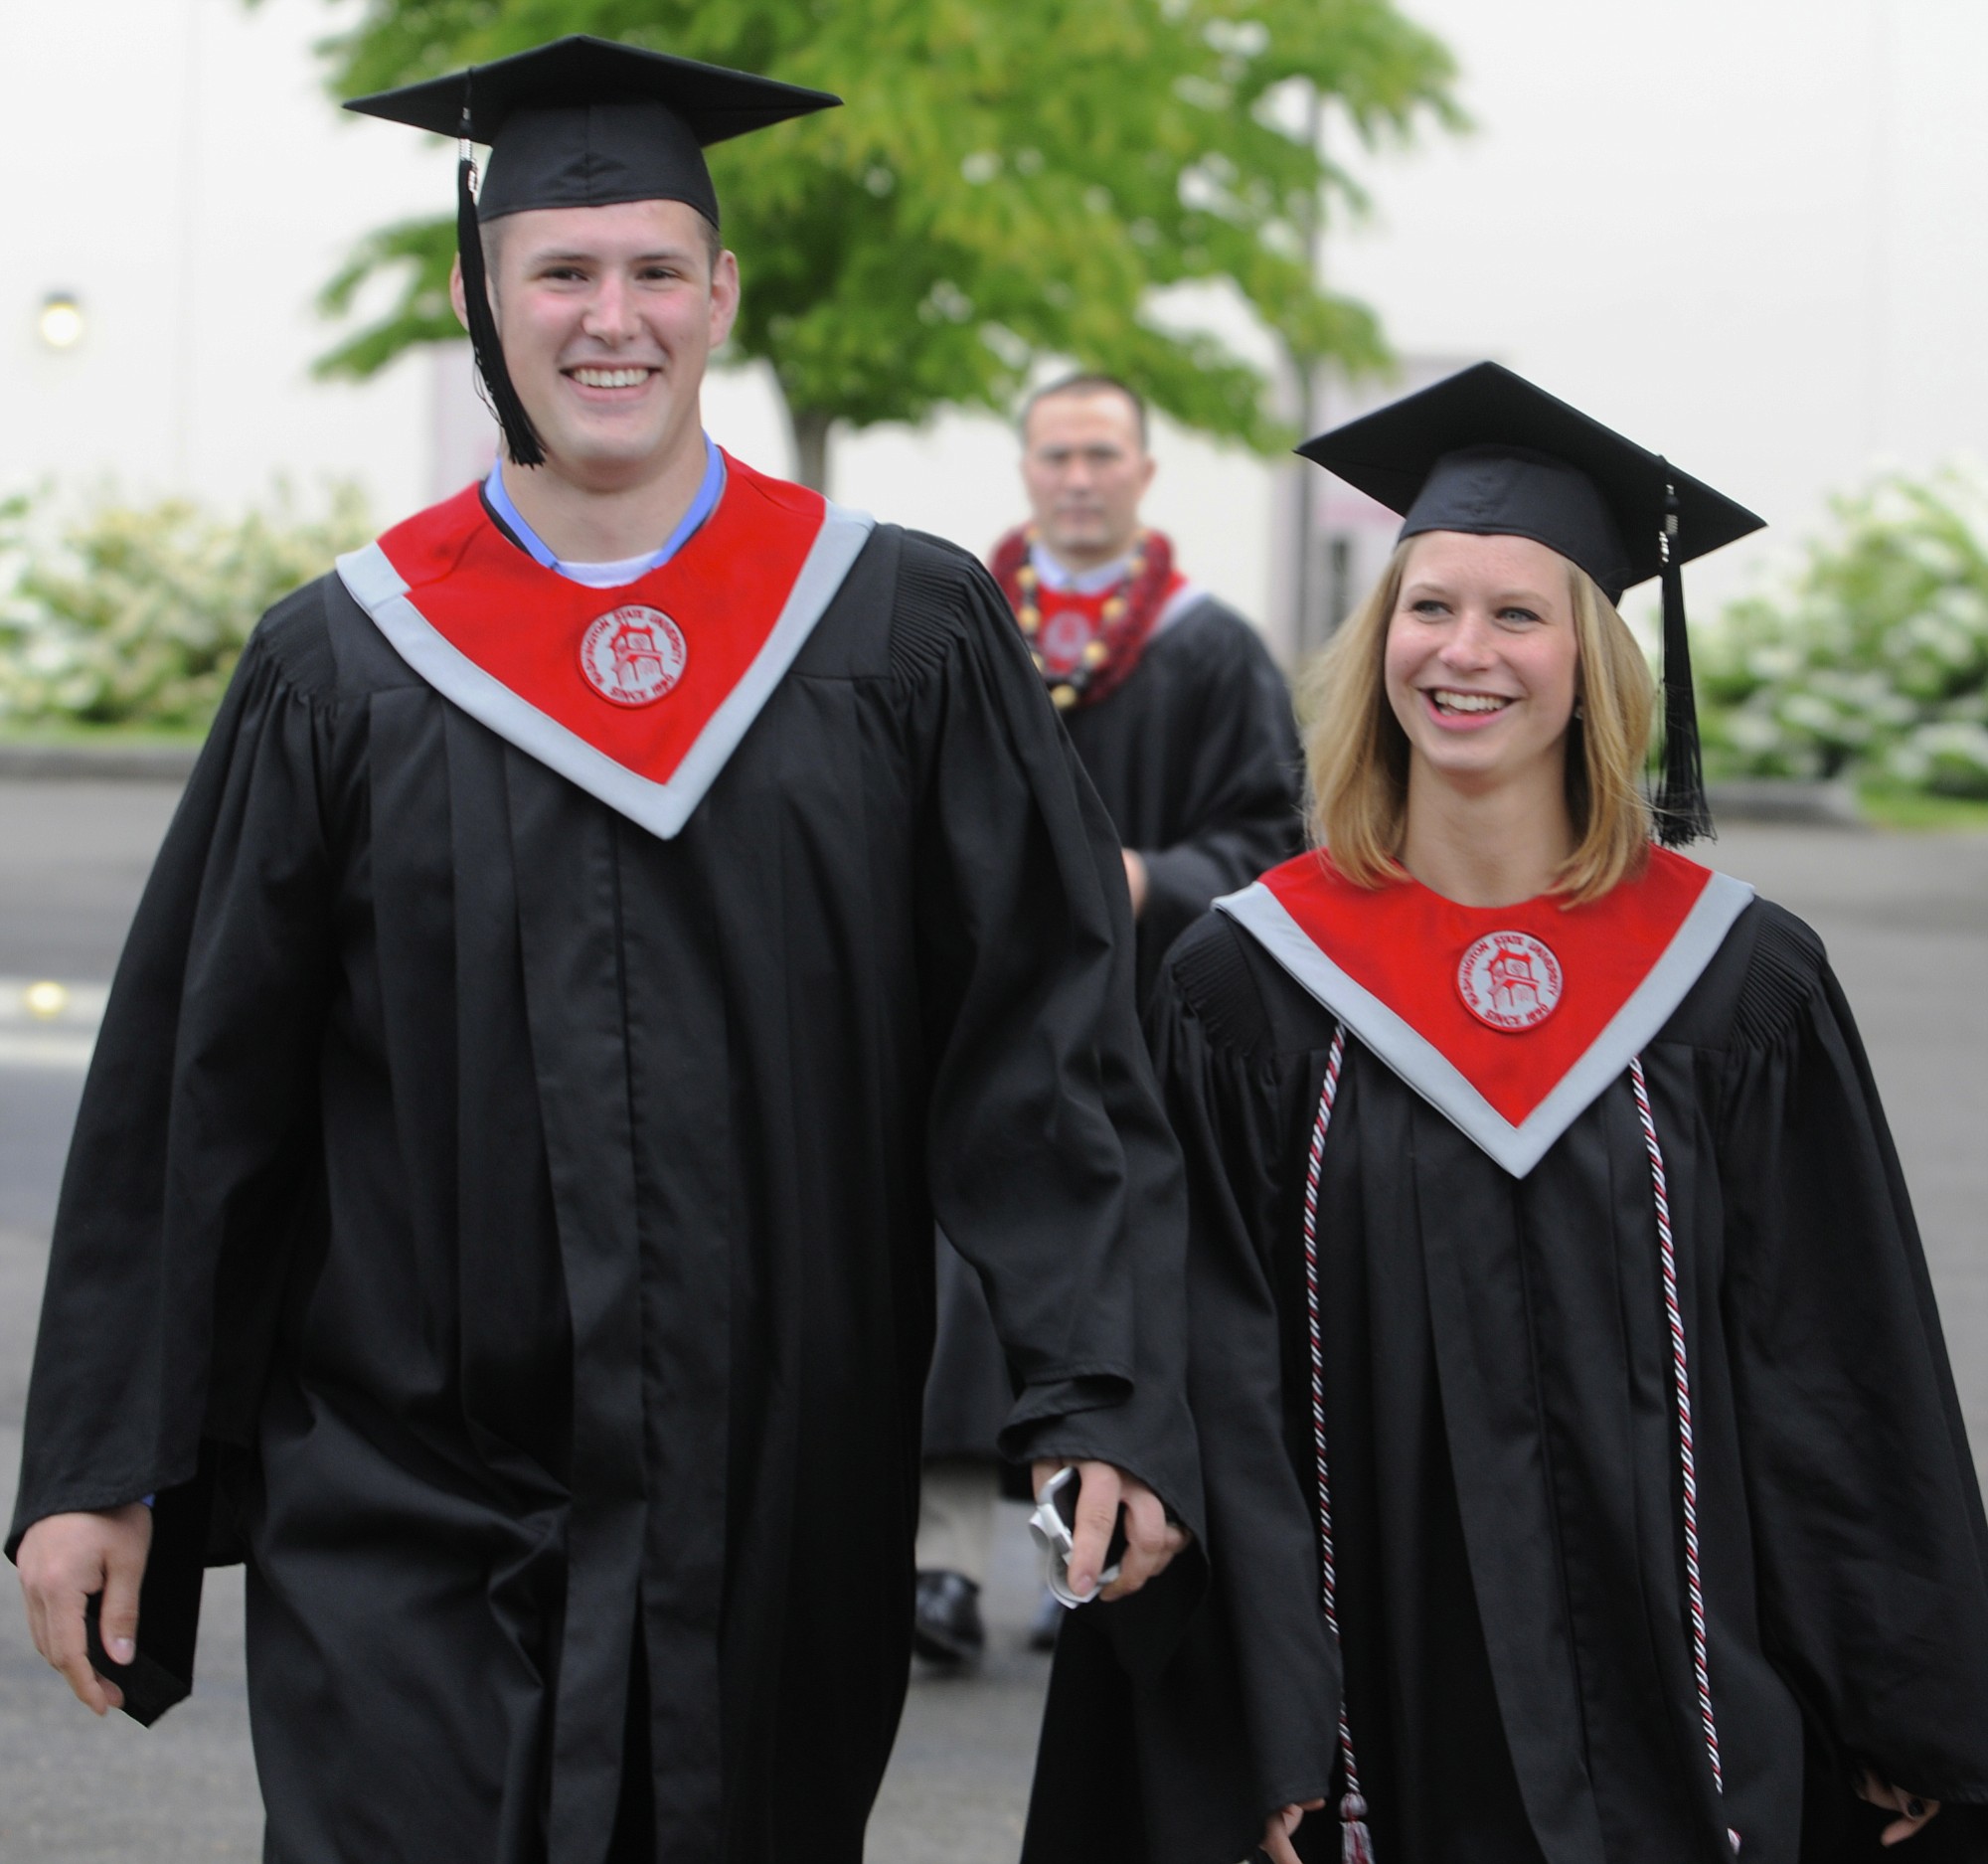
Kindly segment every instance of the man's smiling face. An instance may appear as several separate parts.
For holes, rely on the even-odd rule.
[[[650,200],[596,207],[524,211],[495,221],[485,236],[506,367],[546,450],[548,469],[591,490],[613,490],[640,481],[694,440],[700,426],[700,390],[709,357],[727,339],[739,304],[739,280],[734,254],[718,252],[710,223],[681,201]]]

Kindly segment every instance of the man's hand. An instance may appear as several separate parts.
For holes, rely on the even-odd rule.
[[[1098,1584],[1121,1503],[1125,1508],[1127,1543],[1118,1578],[1097,1596],[1107,1602],[1133,1594],[1165,1568],[1189,1540],[1185,1530],[1169,1521],[1159,1497],[1140,1480],[1103,1461],[1085,1460],[1076,1463],[1080,1485],[1077,1505],[1068,1580],[1073,1593],[1082,1597]],[[1040,1460],[1033,1467],[1033,1486],[1038,1499],[1046,1483],[1066,1465],[1058,1460]]]
[[[1288,1804],[1271,1813],[1266,1820],[1260,1848],[1274,1864],[1303,1864],[1289,1837],[1307,1812],[1321,1808],[1325,1802],[1322,1798],[1308,1801]]]
[[[1121,850],[1131,904],[1132,914],[1135,922],[1142,917],[1149,890],[1147,870],[1142,857],[1131,849]]]
[[[1899,1812],[1901,1816],[1886,1827],[1881,1836],[1881,1843],[1886,1846],[1896,1845],[1916,1834],[1940,1810],[1940,1802],[1928,1799],[1893,1785],[1868,1770],[1860,1772],[1857,1788],[1859,1795],[1874,1805]]]
[[[33,1642],[49,1663],[64,1674],[79,1699],[100,1717],[123,1703],[121,1690],[93,1670],[86,1651],[84,1612],[87,1596],[102,1592],[99,1629],[107,1655],[116,1663],[128,1663],[135,1653],[140,1588],[150,1546],[152,1519],[150,1508],[140,1501],[113,1510],[57,1514],[33,1523],[21,1542],[17,1562]]]

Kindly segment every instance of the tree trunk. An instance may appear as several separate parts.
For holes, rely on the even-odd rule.
[[[789,418],[795,451],[796,475],[800,483],[825,495],[828,487],[829,444],[832,417],[824,411],[793,408],[789,406]]]

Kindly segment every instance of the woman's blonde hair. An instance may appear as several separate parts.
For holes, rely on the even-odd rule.
[[[1405,876],[1399,857],[1407,828],[1408,745],[1386,694],[1384,663],[1389,625],[1400,596],[1410,542],[1397,548],[1380,582],[1305,671],[1300,692],[1309,786],[1308,821],[1313,841],[1328,850],[1336,868],[1359,886],[1377,887]],[[1577,842],[1555,881],[1570,905],[1592,901],[1640,871],[1647,857],[1653,823],[1641,783],[1652,728],[1655,686],[1644,656],[1614,605],[1585,572],[1569,563],[1571,601],[1577,651],[1577,717],[1570,724],[1566,769],[1567,799]]]

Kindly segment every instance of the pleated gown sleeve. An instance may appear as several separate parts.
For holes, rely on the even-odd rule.
[[[84,1089],[59,1206],[26,1419],[24,1460],[8,1553],[33,1521],[57,1512],[109,1507],[157,1493],[163,1532],[172,1493],[195,1481],[204,1438],[248,1443],[275,1327],[288,1247],[316,1165],[300,1136],[311,1124],[315,1056],[333,929],[321,772],[331,736],[327,704],[312,690],[316,674],[331,677],[314,589],[270,614],[249,642],[158,856],[117,970]]]
[[[1727,1210],[1728,1321],[1758,1576],[1763,1645],[1835,1750],[1839,1769],[1865,1764],[1912,1791],[1949,1802],[1988,1803],[1988,1533],[1917,1230],[1868,1062],[1843,995],[1811,932],[1778,911],[1777,976],[1758,965],[1728,1060],[1719,1163]],[[1988,1833],[1968,1821],[1987,1851]]]
[[[1316,1534],[1291,1433],[1305,1406],[1280,1322],[1269,1242],[1288,1225],[1294,1188],[1282,1163],[1301,1150],[1304,1118],[1317,1091],[1325,1055],[1276,1054],[1233,928],[1210,916],[1175,947],[1146,1018],[1166,1111],[1184,1154],[1189,1204],[1188,1299],[1189,1391],[1205,1463],[1207,1594],[1198,1603],[1172,1572],[1129,1601],[1073,1614],[1060,1637],[1024,1856],[1027,1864],[1229,1864],[1251,1853],[1271,1808],[1324,1796],[1331,1784],[1341,1671],[1321,1613]]]
[[[907,550],[901,633],[911,618],[924,637],[901,648],[921,663],[912,728],[923,748],[918,863],[922,986],[934,1051],[929,1104],[928,1183],[937,1224],[980,1274],[1018,1396],[1000,1437],[1006,1456],[1102,1457],[1140,1476],[1198,1532],[1201,1482],[1185,1393],[1185,1332],[1181,1288],[1185,1239],[1178,1154],[1161,1112],[1136,1016],[1130,904],[1112,827],[1059,724],[995,584],[964,553]],[[949,585],[944,601],[917,587],[921,580]]]
[[[1062,714],[1062,725],[1119,839],[1146,862],[1148,893],[1136,935],[1136,992],[1143,1004],[1170,944],[1217,896],[1235,890],[1297,851],[1300,844],[1299,754],[1289,698],[1281,676],[1246,620],[1207,597],[1192,602],[1153,638],[1127,680],[1099,701]],[[926,1455],[994,1460],[999,1427],[1010,1402],[1007,1375],[976,1282],[941,1249],[938,1338],[926,1398]]]

